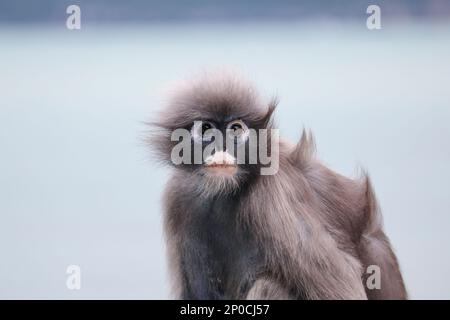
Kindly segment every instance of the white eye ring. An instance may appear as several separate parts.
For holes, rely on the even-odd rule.
[[[194,124],[191,129],[191,134],[194,140],[199,142],[202,141],[210,141],[212,137],[212,132],[213,132],[215,128],[214,124],[208,121],[194,121]]]
[[[245,123],[241,120],[235,120],[230,122],[227,126],[227,135],[234,140],[235,139],[237,139],[237,144],[243,143],[248,139],[249,133],[249,129]]]

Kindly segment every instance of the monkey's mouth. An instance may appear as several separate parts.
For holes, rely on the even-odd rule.
[[[209,165],[205,165],[205,166],[209,172],[215,173],[217,174],[234,175],[237,171],[237,167],[236,165],[226,164],[211,164]]]
[[[204,164],[206,168],[210,171],[219,173],[232,174],[236,173],[237,170],[236,159],[231,155],[227,152],[219,151],[221,152],[216,152],[212,155],[206,158]]]
[[[237,166],[234,164],[206,164],[206,167],[211,168],[234,168]]]

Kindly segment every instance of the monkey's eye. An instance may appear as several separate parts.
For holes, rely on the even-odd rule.
[[[212,123],[204,122],[203,122],[201,127],[201,131],[202,135],[204,135],[206,131],[213,128],[214,127],[210,124]]]
[[[249,130],[245,123],[241,120],[234,120],[227,125],[227,131],[229,135],[232,139],[234,139],[239,143],[245,142],[248,136],[249,132]]]
[[[195,140],[199,141],[206,140],[211,140],[213,134],[213,130],[211,129],[215,129],[215,127],[211,122],[207,121],[195,121],[194,124],[191,129],[191,134],[194,139]]]

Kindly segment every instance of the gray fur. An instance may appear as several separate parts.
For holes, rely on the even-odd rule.
[[[396,258],[382,228],[381,215],[367,173],[355,180],[344,177],[327,168],[316,159],[314,138],[304,131],[298,145],[293,145],[282,141],[279,152],[280,168],[277,174],[270,176],[260,176],[254,169],[243,167],[232,185],[223,186],[223,181],[216,181],[225,192],[220,192],[210,185],[215,180],[206,177],[202,167],[175,166],[165,191],[165,230],[175,298],[195,299],[405,299],[407,295]],[[264,106],[252,87],[235,75],[219,74],[207,76],[191,82],[174,94],[157,120],[152,123],[154,129],[150,142],[161,160],[171,164],[169,157],[172,144],[170,137],[171,130],[191,125],[195,119],[221,119],[232,116],[242,119],[256,128],[269,128],[273,127],[272,114],[277,102]],[[370,290],[365,287],[365,268],[374,264],[381,268],[382,288]],[[205,188],[215,191],[205,193]]]

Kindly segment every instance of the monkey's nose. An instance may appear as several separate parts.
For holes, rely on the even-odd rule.
[[[215,150],[212,155],[208,156],[205,160],[205,165],[208,166],[235,166],[236,164],[236,158],[225,151],[219,151]]]

